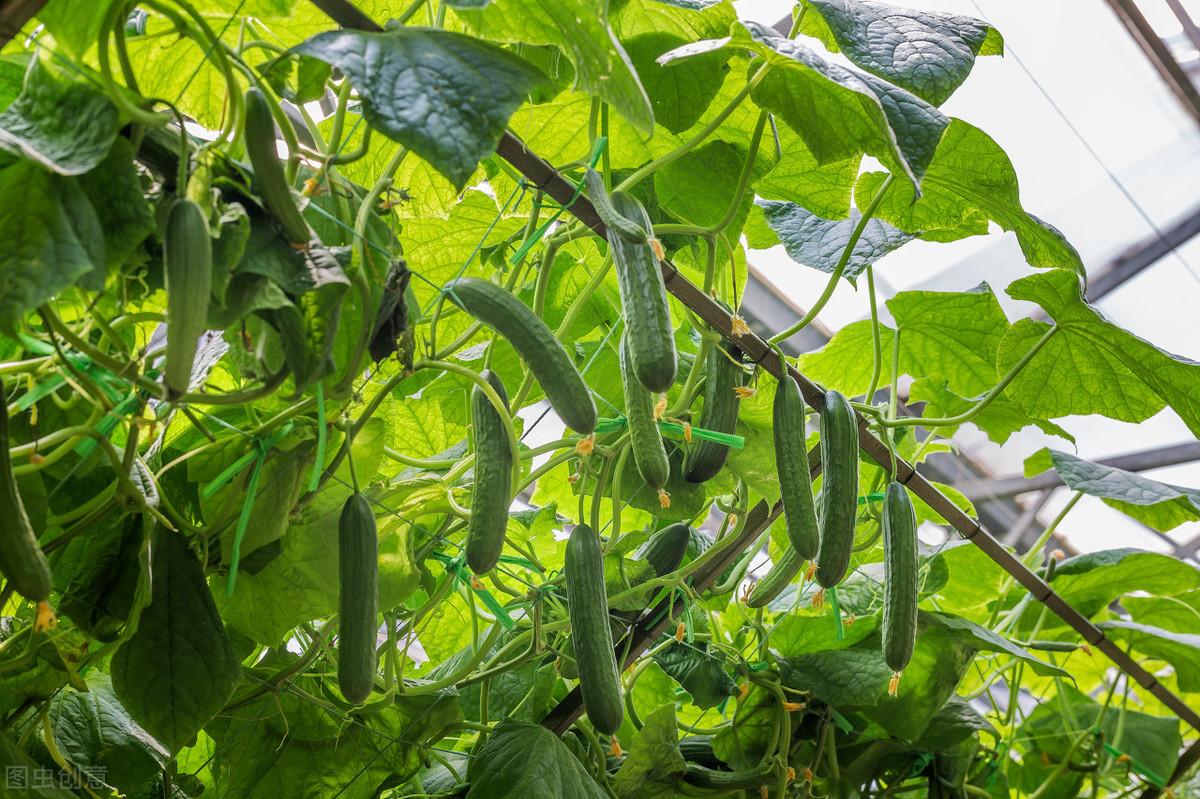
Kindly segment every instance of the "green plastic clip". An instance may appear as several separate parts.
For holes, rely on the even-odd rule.
[[[476,588],[470,574],[463,566],[463,558],[452,558],[442,553],[434,551],[431,556],[443,563],[447,572],[453,574],[459,582],[474,592],[497,619],[506,630],[514,628],[515,623],[504,608],[486,588]]]

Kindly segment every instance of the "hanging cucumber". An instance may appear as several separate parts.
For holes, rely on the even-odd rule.
[[[0,572],[17,593],[29,600],[39,603],[39,620],[46,615],[49,607],[46,603],[50,595],[52,584],[51,570],[33,529],[18,490],[9,452],[9,421],[3,383],[0,381]]]
[[[658,577],[671,573],[679,568],[687,552],[694,530],[688,525],[681,522],[672,524],[654,533],[636,553],[635,558],[649,563]]]
[[[816,580],[824,588],[834,587],[843,579],[848,568],[853,547],[857,510],[859,432],[855,413],[848,400],[839,391],[826,391],[824,405],[820,413],[820,447],[823,478],[821,496],[821,531],[817,559]]]
[[[339,688],[347,700],[357,704],[363,702],[372,692],[376,671],[377,608],[378,598],[378,559],[376,522],[369,503],[361,493],[355,492],[346,501],[340,514],[338,528],[339,554],[339,603],[338,678]]]
[[[266,209],[275,219],[289,243],[299,246],[308,245],[312,238],[312,233],[294,201],[276,146],[275,125],[266,96],[256,87],[250,87],[245,94],[245,148],[255,174],[255,186]]]
[[[913,653],[917,630],[918,594],[918,548],[917,523],[914,508],[904,486],[897,482],[891,482],[887,489],[882,516],[885,576],[885,591],[882,620],[882,644],[885,663],[894,671],[893,683],[890,687],[893,694],[900,674],[907,665]]]
[[[773,405],[773,432],[777,471],[788,537],[794,550],[802,560],[810,560],[816,555],[819,543],[819,533],[805,441],[806,408],[797,383],[790,375],[785,375],[777,387]]]
[[[740,365],[741,357],[740,350],[723,341],[710,347],[706,360],[706,378],[704,392],[704,407],[700,422],[705,429],[732,435],[736,428],[739,400],[736,389],[742,386],[745,375]],[[706,481],[717,475],[725,463],[729,447],[725,445],[706,440],[700,440],[692,451],[687,463],[686,479],[690,482],[699,483]]]
[[[631,361],[628,338],[622,338],[619,348],[619,364],[626,403],[625,414],[627,418],[631,447],[636,467],[641,477],[652,489],[661,490],[667,483],[670,473],[669,458],[655,416],[655,396],[636,379]]]
[[[650,391],[666,392],[674,382],[677,368],[674,335],[667,296],[660,268],[652,246],[648,243],[631,243],[619,235],[610,235],[609,240],[626,322],[626,332],[632,363],[639,381]],[[632,220],[647,230],[651,227],[645,208],[631,195],[619,192],[612,195],[611,200],[614,210],[626,219]]]
[[[747,598],[747,605],[752,608],[763,607],[779,596],[792,581],[800,570],[805,561],[796,551],[793,547],[786,547],[777,562],[773,564],[771,568],[765,576],[755,584]]]
[[[597,411],[588,387],[564,348],[545,323],[527,306],[503,287],[489,281],[475,278],[459,278],[446,285],[446,295],[452,302],[508,340],[542,387],[550,404],[567,426],[584,435],[590,434],[597,425]]]
[[[164,381],[170,398],[178,397],[188,390],[199,337],[207,330],[207,318],[212,279],[212,242],[204,212],[195,202],[181,198],[173,204],[168,212],[163,241],[165,284],[167,292],[167,342],[164,371]]]
[[[650,227],[643,227],[638,219],[627,217],[615,208],[602,178],[594,169],[588,168],[585,173],[584,180],[589,199],[601,220],[609,232],[617,234],[621,239],[631,244],[648,244]]]
[[[474,480],[471,491],[471,513],[467,528],[466,551],[468,565],[474,574],[483,574],[491,570],[498,562],[504,543],[509,510],[512,500],[512,454],[503,419],[486,395],[479,387],[475,386],[471,395],[471,406],[475,445]],[[506,406],[508,400],[503,384],[498,375],[486,369],[482,375],[495,390]]]
[[[615,734],[622,724],[624,713],[621,685],[614,653],[608,613],[601,546],[597,535],[588,525],[578,525],[572,531],[567,544],[564,565],[569,613],[580,687],[587,716],[596,730],[607,735]]]

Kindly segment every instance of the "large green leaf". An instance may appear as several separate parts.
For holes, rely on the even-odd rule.
[[[974,623],[965,618],[945,613],[930,611],[920,611],[922,624],[939,626],[952,633],[958,642],[976,651],[985,651],[1009,655],[1028,664],[1035,673],[1044,676],[1067,676],[1067,672],[1037,657],[1027,650],[989,629]]]
[[[37,19],[44,24],[56,41],[76,56],[81,56],[96,44],[103,21],[114,0],[96,0],[83,6],[68,0],[50,0],[37,14]]]
[[[111,668],[113,687],[122,704],[144,729],[174,753],[188,744],[200,729],[224,706],[240,679],[240,667],[205,580],[201,566],[182,535],[157,526],[151,538],[151,598],[140,617],[137,632],[120,646],[112,657]]]
[[[792,260],[803,265],[832,274],[847,249],[851,235],[861,222],[862,214],[856,209],[851,209],[847,218],[835,220],[824,219],[796,203],[761,200],[758,203],[766,223],[777,236]],[[914,238],[913,234],[907,234],[878,219],[868,220],[845,263],[844,276],[852,281],[870,265]]]
[[[768,200],[778,200],[795,203],[826,219],[842,219],[849,214],[853,189],[859,171],[860,157],[855,156],[842,160],[820,164],[797,134],[788,125],[775,126],[778,137],[781,155],[774,167],[764,175],[754,179],[753,186],[757,195]]]
[[[982,284],[969,292],[908,291],[896,294],[886,302],[901,332],[900,370],[916,379],[935,378],[946,383],[951,389],[970,395],[986,391],[999,382],[995,362],[1000,344],[1010,324],[989,286]],[[870,321],[852,323],[839,330],[822,350],[801,356],[800,366],[805,373],[828,387],[837,388],[852,396],[863,393],[868,386],[873,359]],[[890,354],[893,347],[894,331],[882,323],[879,330],[883,357],[879,386],[887,385],[891,381]]]
[[[1132,595],[1122,598],[1122,604],[1129,612],[1134,621],[1155,626],[1171,632],[1182,633],[1191,633],[1200,628],[1200,588],[1172,596],[1146,596]]]
[[[1125,593],[1140,591],[1166,596],[1174,596],[1200,588],[1200,569],[1169,555],[1127,548],[1088,553],[1064,560],[1057,566],[1052,582],[1054,589],[1070,604],[1084,614],[1091,615]]]
[[[398,28],[381,34],[344,29],[319,34],[296,47],[295,51],[327,62],[345,72],[363,100],[365,117],[372,126],[422,156],[460,188],[468,182],[478,162],[493,152],[513,111],[542,76],[531,65],[511,53],[471,37],[438,29]]]
[[[643,725],[628,746],[629,754],[613,778],[613,788],[619,799],[633,799],[651,795],[656,787],[660,789],[669,788],[674,782],[673,778],[686,773],[686,763],[677,746],[678,733],[674,704],[666,704],[644,717]]]
[[[1188,693],[1200,691],[1200,634],[1171,632],[1157,627],[1123,620],[1100,621],[1100,626],[1111,639],[1125,642],[1135,651],[1150,658],[1167,662],[1173,667],[1181,690]]]
[[[0,255],[0,329],[13,333],[26,313],[85,277],[92,283],[102,282],[105,262],[102,229],[95,210],[67,178],[47,172],[29,161],[16,161],[0,167],[0,195],[6,199],[0,205],[0,236],[6,244]]]
[[[87,82],[75,81],[34,57],[30,62],[22,92],[0,115],[0,148],[37,164],[45,169],[65,175],[80,175],[99,165],[108,154],[118,132],[119,120],[116,108],[105,94]]]
[[[581,799],[606,799],[605,793],[561,740],[552,732],[541,725],[524,722],[503,721],[495,729],[482,748],[477,750],[468,770],[471,786],[467,799],[509,799],[514,796],[535,797],[577,797]]]
[[[1079,276],[1065,271],[1052,271],[1024,277],[1010,285],[1007,292],[1015,299],[1031,301],[1043,307],[1060,329],[1009,386],[1008,395],[1028,413],[1044,418],[1095,413],[1125,421],[1140,422],[1169,405],[1195,435],[1200,435],[1200,364],[1166,352],[1113,323],[1085,301]],[[1045,323],[1023,319],[1004,338],[997,358],[1000,371],[1008,371],[1048,329]]]
[[[1200,491],[1153,480],[1138,473],[1084,460],[1067,453],[1051,450],[1041,450],[1026,461],[1026,475],[1031,476],[1044,470],[1044,465],[1053,468],[1060,476],[1067,487],[1102,499],[1107,504],[1157,530],[1164,532],[1186,522],[1200,519]]]
[[[126,794],[133,794],[170,761],[171,756],[158,741],[133,720],[114,694],[108,675],[97,672],[89,676],[86,692],[67,691],[51,702],[50,713],[54,739],[59,751],[68,762],[82,774],[95,776]]]
[[[758,23],[746,22],[744,31],[735,27],[734,38],[739,46],[748,46],[765,56],[770,67],[751,95],[760,107],[775,113],[802,138],[819,163],[827,163],[854,157],[864,152],[878,158],[896,174],[903,174],[919,186],[949,122],[939,110],[904,90],[867,75],[821,59],[814,51]]]
[[[942,104],[969,75],[977,55],[997,55],[1002,53],[1003,41],[998,31],[982,21],[967,16],[943,14],[900,7],[871,0],[806,0],[807,13],[801,27],[802,32],[816,36],[830,49],[843,52],[856,65],[910,91],[935,105]]]
[[[698,121],[720,90],[729,69],[726,65],[727,55],[714,53],[680,62],[663,65],[657,64],[657,58],[664,53],[685,44],[686,40],[676,34],[665,32],[650,32],[641,34],[625,41],[624,46],[651,102],[655,121],[673,133],[680,133],[689,129]]]
[[[141,179],[133,162],[133,151],[128,139],[118,138],[103,161],[76,179],[78,187],[89,200],[95,211],[103,231],[105,262],[109,272],[115,273],[129,257],[155,229],[151,208],[144,195]]]
[[[705,227],[713,226],[722,220],[731,206],[736,206],[733,221],[727,229],[729,235],[735,237],[743,225],[752,200],[749,190],[741,197],[734,197],[733,193],[746,160],[746,154],[742,149],[723,141],[713,141],[666,165],[654,174],[655,194],[661,208],[684,223]]]
[[[654,116],[651,104],[627,55],[616,38],[603,7],[583,0],[497,0],[481,10],[456,10],[474,33],[489,39],[530,44],[553,45],[561,48],[574,65],[580,87],[606,101],[645,136],[653,132]]]
[[[987,134],[962,120],[951,119],[921,183],[922,195],[916,197],[911,186],[899,183],[893,185],[877,210],[877,215],[903,230],[911,232],[934,231],[933,239],[944,241],[966,235],[987,233],[985,219],[990,219],[1006,230],[1015,232],[1026,259],[1033,266],[1071,269],[1082,273],[1083,266],[1078,254],[1056,229],[1025,211],[1020,202],[1017,176],[1010,160],[998,144]],[[863,174],[856,189],[859,204],[868,202],[879,190],[886,175],[877,172]],[[947,232],[957,228],[961,231],[955,236]]]

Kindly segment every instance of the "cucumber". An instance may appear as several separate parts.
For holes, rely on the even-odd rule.
[[[799,557],[804,560],[812,559],[816,555],[819,543],[819,532],[810,476],[809,462],[805,445],[806,408],[798,385],[790,375],[786,375],[778,384],[773,404],[773,431],[777,473],[789,541]]]
[[[682,563],[694,531],[690,526],[684,523],[674,523],[654,533],[644,545],[637,551],[635,558],[649,563],[658,577],[668,574],[678,569]]]
[[[312,238],[312,233],[294,201],[276,146],[275,125],[266,96],[256,87],[251,87],[245,93],[245,148],[255,174],[255,186],[266,209],[275,219],[287,240],[294,245],[308,245]]]
[[[743,790],[769,784],[776,779],[775,763],[769,760],[767,763],[742,771],[727,771],[710,768],[691,762],[687,762],[687,771],[683,778],[686,783],[697,787],[721,791]]]
[[[616,733],[624,720],[624,706],[609,621],[603,566],[603,557],[598,536],[589,526],[580,524],[574,528],[567,543],[564,566],[569,615],[574,643],[574,653],[579,673],[579,682],[586,714],[597,731],[611,735]]]
[[[639,381],[648,389],[655,392],[666,392],[674,382],[677,368],[674,335],[666,291],[659,264],[652,247],[649,243],[634,244],[616,235],[608,237],[618,281],[618,286],[623,306],[631,359]],[[648,230],[650,226],[649,216],[635,197],[618,191],[610,197],[614,209],[627,219],[635,220]]]
[[[763,607],[780,595],[786,587],[790,584],[805,562],[804,558],[799,555],[793,547],[786,547],[779,559],[771,568],[765,576],[755,584],[747,599],[747,605],[752,608]]]
[[[186,199],[176,200],[168,212],[163,241],[165,286],[167,291],[167,342],[164,371],[164,381],[170,398],[179,397],[188,390],[199,337],[207,330],[207,318],[212,279],[212,242],[204,212],[196,203]]]
[[[503,419],[482,390],[476,385],[471,394],[471,406],[475,443],[474,480],[471,491],[471,513],[467,528],[466,549],[467,563],[474,574],[483,574],[491,570],[499,560],[504,543],[509,510],[512,500],[512,454]],[[506,406],[508,401],[504,386],[498,375],[490,370],[486,370],[481,374],[496,391]]]
[[[704,393],[704,407],[700,422],[705,429],[726,433],[733,433],[736,427],[739,402],[735,389],[742,385],[745,375],[740,365],[742,353],[733,345],[722,342],[711,347],[706,358],[706,377]],[[702,439],[697,443],[687,462],[686,480],[696,483],[705,482],[718,474],[723,466],[728,453],[728,446]]]
[[[376,670],[377,613],[378,593],[378,562],[376,522],[369,503],[361,493],[355,492],[346,501],[340,514],[338,528],[339,556],[339,608],[338,677],[339,689],[347,700],[357,704],[363,702],[372,692]]]
[[[896,481],[888,485],[882,516],[885,576],[885,592],[882,619],[882,643],[885,662],[894,672],[901,672],[911,659],[916,640],[918,600],[918,544],[916,515],[905,487]]]
[[[503,287],[489,281],[475,278],[459,278],[446,285],[445,292],[452,302],[508,340],[542,387],[550,404],[567,426],[584,435],[592,433],[597,425],[597,411],[588,387],[563,346],[544,322],[527,306]]]
[[[834,587],[843,579],[849,566],[854,540],[858,493],[858,427],[855,413],[848,400],[839,392],[831,390],[826,392],[824,405],[820,413],[820,446],[823,479],[821,495],[821,528],[817,559],[816,580],[824,588]]]
[[[49,597],[52,585],[51,571],[23,504],[13,471],[9,447],[9,421],[4,383],[0,380],[0,572],[16,592],[30,601],[45,602]]]
[[[587,189],[588,197],[601,220],[609,232],[617,234],[623,240],[631,244],[647,244],[649,240],[649,228],[641,225],[639,221],[625,216],[613,206],[602,177],[594,169],[588,168],[584,176],[584,182]]]
[[[712,735],[688,735],[678,740],[678,746],[680,753],[686,761],[714,769],[722,769],[726,765],[715,753]]]
[[[619,346],[619,363],[626,404],[625,414],[627,418],[632,452],[639,475],[652,489],[659,490],[665,486],[670,476],[670,463],[664,442],[654,415],[655,396],[637,380],[632,364],[628,338],[623,337]]]

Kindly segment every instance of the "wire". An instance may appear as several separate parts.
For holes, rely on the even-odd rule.
[[[1092,158],[1152,231],[1156,239],[1169,248],[1169,252],[1188,272],[1195,281],[1200,285],[1200,276],[1195,269],[1178,251],[1178,245],[1171,243],[1162,231],[1127,187],[1109,167],[1088,140],[1051,96],[1047,90],[1008,42],[1005,42],[1005,53],[1012,58],[1051,107]],[[990,24],[990,19],[980,6],[978,0],[969,0],[979,16]]]

